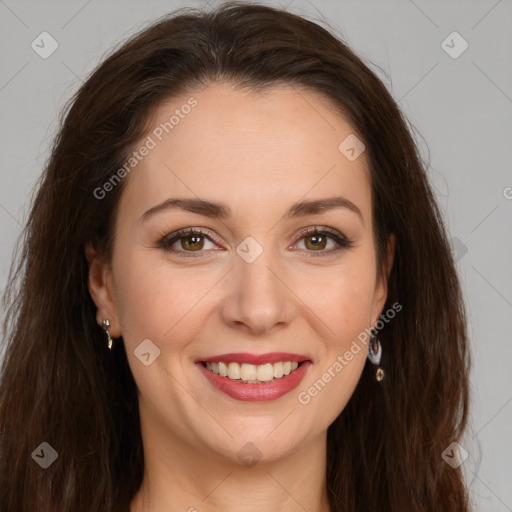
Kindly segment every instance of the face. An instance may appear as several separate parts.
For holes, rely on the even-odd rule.
[[[322,436],[347,404],[362,374],[368,346],[359,342],[359,351],[354,350],[354,339],[377,321],[387,297],[386,279],[377,276],[369,173],[364,151],[357,159],[349,159],[337,147],[354,131],[323,96],[289,87],[274,88],[262,94],[235,91],[231,85],[218,83],[159,107],[150,136],[155,144],[130,172],[119,206],[111,267],[104,264],[89,248],[91,294],[98,306],[98,320],[110,318],[112,336],[123,338],[131,370],[137,384],[143,428],[164,434],[206,457],[240,458],[239,451],[250,440],[263,460],[279,458]],[[159,129],[178,109],[181,113],[169,133]],[[337,199],[329,207],[319,208],[316,201]],[[197,102],[193,108],[180,108],[191,99]],[[216,375],[211,369],[223,372],[225,368],[229,376]],[[154,145],[145,137],[140,144]],[[240,380],[262,380],[255,384]]]

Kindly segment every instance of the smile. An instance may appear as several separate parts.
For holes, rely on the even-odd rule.
[[[274,400],[283,396],[293,390],[300,384],[312,362],[308,360],[291,361],[281,355],[282,360],[278,360],[276,354],[266,360],[274,358],[273,362],[261,362],[262,356],[252,358],[253,362],[263,364],[253,364],[242,360],[252,359],[237,354],[239,361],[217,360],[211,358],[207,361],[197,361],[196,365],[213,387],[234,399],[244,401],[263,401]],[[303,359],[296,356],[292,359]]]
[[[255,383],[270,382],[274,380],[279,379],[298,369],[299,363],[295,361],[286,361],[284,362],[268,363],[260,365],[255,365],[247,363],[240,364],[236,362],[224,363],[226,362],[208,362],[204,363],[206,368],[216,374],[234,380],[239,380],[246,383]]]

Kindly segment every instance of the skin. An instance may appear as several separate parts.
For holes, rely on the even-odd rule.
[[[344,409],[361,377],[367,354],[367,345],[307,404],[298,403],[298,392],[307,391],[350,347],[357,335],[375,324],[383,310],[387,294],[387,279],[377,276],[369,173],[364,154],[350,162],[337,148],[353,130],[322,95],[286,86],[272,89],[263,94],[237,91],[228,83],[216,83],[160,107],[153,121],[155,128],[193,95],[199,104],[127,175],[116,224],[113,258],[110,266],[88,245],[85,251],[90,264],[89,291],[97,306],[97,320],[110,319],[112,337],[123,337],[130,367],[138,387],[145,465],[143,485],[131,503],[131,512],[176,511],[329,511],[325,475],[327,428]],[[314,362],[299,387],[275,401],[240,402],[215,389],[195,366],[194,360],[228,352],[282,352],[304,354]],[[163,211],[141,224],[140,216],[169,197],[198,198],[228,203],[233,217],[221,220],[182,210]],[[359,207],[363,219],[345,207],[303,217],[283,219],[284,212],[296,201],[334,197],[343,196]],[[203,256],[184,258],[156,245],[160,235],[191,227],[208,232],[214,241],[181,239],[171,245],[175,250]],[[314,237],[300,237],[301,231],[312,226],[332,228],[349,239],[354,246],[329,253],[339,245],[329,238],[316,249]],[[254,238],[264,250],[254,262],[248,264],[235,250],[248,235]],[[145,367],[133,352],[144,339],[150,339],[160,350],[160,356]],[[251,466],[245,465],[236,454],[248,441],[256,446],[261,460]],[[388,243],[388,276],[394,255],[394,237]]]

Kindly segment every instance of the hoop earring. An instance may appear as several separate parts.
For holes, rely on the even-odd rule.
[[[369,343],[368,358],[374,365],[380,365],[381,358],[382,354],[382,346],[379,340],[372,329]],[[375,377],[378,382],[382,381],[385,375],[384,370],[379,366],[376,372]]]
[[[110,350],[112,349],[112,345],[113,341],[109,332],[110,323],[108,319],[102,321],[102,325],[101,326],[106,333],[107,334],[108,348]]]

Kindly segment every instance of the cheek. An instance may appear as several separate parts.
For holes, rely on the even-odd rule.
[[[369,326],[374,286],[372,273],[368,272],[369,262],[360,262],[331,275],[328,285],[329,292],[317,297],[318,301],[322,308],[311,307],[319,311],[320,323],[327,325],[328,329],[323,329],[322,342],[317,366],[299,391],[297,399],[313,419],[311,429],[320,430],[327,428],[346,407],[360,379],[366,362],[367,346],[364,342],[367,338],[366,330]]]
[[[153,253],[146,252],[129,254],[127,251],[124,256],[119,257],[117,261],[116,290],[117,311],[123,333],[123,338],[127,344],[134,347],[144,339],[149,338],[162,349],[172,340],[173,349],[180,348],[180,333],[186,330],[188,338],[201,323],[197,322],[188,322],[190,317],[197,313],[195,308],[200,302],[208,283],[200,282],[190,273],[185,276],[156,260]]]
[[[306,302],[326,326],[327,350],[342,350],[346,344],[351,342],[362,331],[370,325],[374,291],[375,287],[375,274],[371,271],[373,263],[369,258],[355,254],[352,258],[346,260],[343,265],[327,273],[323,273],[321,277],[317,275],[314,281],[314,293],[305,294],[304,297],[309,297]]]

